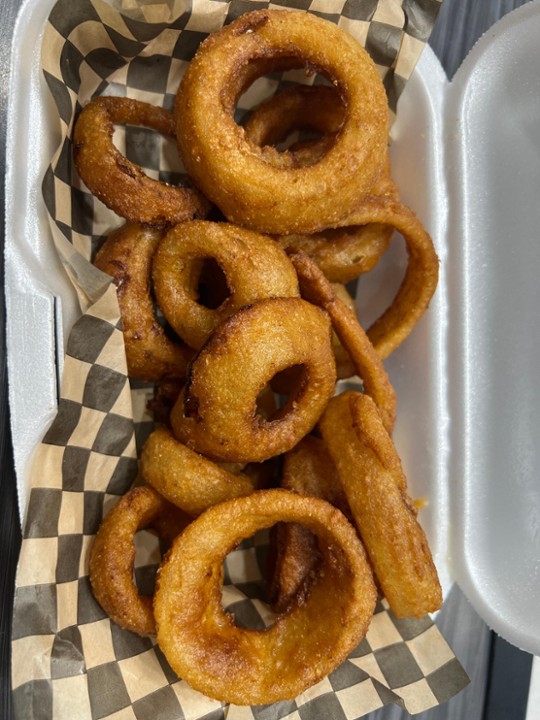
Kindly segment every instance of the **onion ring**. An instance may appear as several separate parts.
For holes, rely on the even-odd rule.
[[[334,330],[333,333],[333,347],[336,364],[337,379],[347,379],[357,374],[357,367],[349,354],[340,341]],[[345,286],[339,283],[332,283],[331,286],[334,293],[356,316],[356,305],[355,300],[350,294]]]
[[[334,330],[332,333],[332,345],[336,366],[336,373],[337,379],[347,379],[357,374],[358,370],[350,355],[343,346]],[[272,380],[272,389],[281,395],[288,395],[297,381],[299,369],[295,367],[282,372]],[[356,314],[355,301],[343,284],[336,283],[332,283],[332,288],[336,296]]]
[[[127,361],[128,373],[131,377],[145,381],[154,381],[166,378],[185,378],[187,365],[193,354],[192,350],[182,344],[172,342],[156,319],[150,287],[152,259],[163,234],[161,230],[137,224],[127,223],[110,234],[96,256],[94,264],[104,272],[112,276],[117,289]]]
[[[364,198],[361,204],[345,223],[362,225],[373,222],[390,225],[403,235],[408,255],[408,263],[404,278],[391,305],[367,330],[367,335],[382,359],[388,357],[409,335],[428,307],[437,286],[439,269],[438,259],[431,237],[411,209],[390,197],[378,197],[370,196]]]
[[[276,234],[317,231],[338,221],[353,211],[361,195],[369,191],[384,165],[387,150],[388,112],[385,92],[372,60],[359,43],[334,24],[309,13],[265,9],[246,13],[203,42],[185,74],[176,97],[177,144],[185,166],[195,182],[220,209],[230,221],[258,231]],[[233,113],[245,80],[245,66],[262,58],[266,67],[275,58],[278,63],[285,58],[295,66],[321,72],[337,87],[347,109],[345,120],[331,148],[320,161],[311,166],[290,169],[282,167],[278,152],[268,148],[263,151],[245,138],[245,130],[234,122]]]
[[[379,410],[385,427],[388,432],[392,431],[396,416],[396,396],[380,357],[358,321],[355,312],[336,295],[330,283],[319,268],[303,251],[289,251],[289,255],[297,272],[303,297],[324,309],[331,318],[334,331],[356,367],[357,373],[362,379],[365,393],[371,396]]]
[[[273,610],[277,612],[284,612],[292,603],[302,601],[309,591],[310,584],[316,576],[322,559],[316,536],[304,526],[297,523],[280,523],[273,528],[271,543],[274,554],[272,572],[268,590],[269,599]],[[285,454],[283,465],[282,488],[308,496],[322,498],[341,510],[346,516],[350,513],[335,466],[323,442],[312,435],[308,435],[294,448]]]
[[[347,283],[372,270],[387,250],[394,231],[394,227],[376,222],[358,223],[354,221],[357,210],[341,227],[329,228],[310,235],[291,235],[279,236],[275,238],[284,249],[303,250],[313,259],[331,282]],[[388,198],[398,201],[398,191],[390,176],[388,167],[387,171],[380,176],[370,192],[370,196]]]
[[[354,392],[347,392],[331,400],[319,424],[323,439],[336,465],[352,514],[373,566],[375,574],[394,614],[398,617],[420,617],[439,609],[442,603],[442,592],[425,533],[418,522],[414,505],[407,492],[407,485],[400,461],[390,437],[385,429],[378,409],[369,396]]]
[[[245,126],[247,137],[256,144],[275,144],[285,139],[292,130],[314,130],[324,133],[336,134],[344,117],[344,109],[335,88],[323,86],[294,86],[268,99],[257,108]],[[393,227],[370,223],[362,226],[349,226],[328,229],[309,235],[284,235],[276,238],[283,247],[304,250],[319,265],[330,281],[346,283],[371,270],[386,250],[393,233]],[[317,161],[319,155],[326,150],[327,138],[296,144],[289,149],[291,166],[310,164]],[[371,189],[369,193],[398,199],[397,188],[390,176],[389,159],[386,168]]]
[[[323,133],[320,139],[296,143],[281,154],[284,163],[288,161],[290,167],[304,166],[315,163],[327,152],[330,142],[339,130],[345,116],[345,109],[336,88],[326,86],[298,86],[290,87],[265,101],[257,107],[245,125],[246,138],[257,145],[276,144],[285,140],[292,131],[302,130]],[[284,247],[304,250],[311,256],[332,282],[348,282],[369,271],[375,266],[388,247],[393,231],[390,226],[371,224],[370,225],[327,229],[311,235],[288,235],[275,238]],[[371,189],[370,194],[398,198],[397,188],[390,176],[390,163],[387,157],[386,167]]]
[[[376,590],[362,546],[353,528],[339,510],[322,500],[298,495],[284,490],[276,489],[262,491],[215,506],[196,519],[175,542],[160,569],[154,604],[158,643],[174,671],[195,689],[219,700],[240,705],[266,704],[293,698],[328,674],[342,662],[364,636],[375,608]],[[221,602],[221,568],[226,555],[242,540],[279,521],[300,522],[314,532],[320,540],[324,561],[323,570],[313,584],[308,598],[277,618],[273,626],[263,631],[241,628],[234,624],[233,616],[224,612]]]
[[[126,98],[114,97],[98,97],[84,107],[77,120],[73,135],[75,165],[82,179],[93,194],[119,215],[130,221],[162,226],[169,225],[205,215],[210,206],[207,200],[195,189],[175,186],[153,179],[146,175],[140,166],[132,162],[119,152],[112,142],[114,124],[128,124],[150,128],[165,136],[175,137],[174,117],[169,111],[146,103]]]
[[[311,165],[319,161],[328,150],[345,119],[345,109],[338,91],[332,86],[305,86],[299,85],[290,87],[264,101],[254,111],[244,126],[246,138],[255,145],[262,147],[268,145],[275,146],[284,141],[294,131],[308,131],[320,133],[322,137],[312,141],[298,142],[282,154],[284,161],[289,163],[290,167],[297,167]]]
[[[299,296],[298,284],[295,272],[284,251],[269,238],[230,224],[201,221],[193,221],[178,225],[168,232],[161,242],[154,258],[153,267],[154,290],[158,304],[169,323],[181,338],[192,348],[199,349],[219,324],[242,307],[267,297]],[[202,260],[213,258],[223,271],[230,294],[216,309],[208,308],[198,302],[197,284]]]
[[[330,228],[311,235],[293,235],[281,236],[276,238],[280,245],[287,249],[297,249],[306,252],[317,264],[331,282],[347,283],[372,270],[377,264],[388,248],[394,231],[393,227],[376,223],[371,223],[360,225],[353,223],[342,228]]]
[[[256,485],[248,476],[241,474],[232,474],[195,452],[176,440],[166,428],[158,428],[151,433],[143,447],[140,458],[140,470],[143,478],[166,499],[192,516],[198,515],[211,506],[228,499],[248,494],[254,491]]]
[[[332,350],[330,321],[326,313],[299,298],[270,298],[240,310],[221,324],[203,347],[190,366],[185,390],[171,411],[171,425],[176,438],[196,451],[212,459],[239,462],[262,461],[287,451],[312,429],[334,391],[336,376]],[[298,365],[306,368],[284,407],[269,419],[264,419],[257,411],[257,397],[279,371]]]
[[[146,486],[135,488],[123,496],[102,522],[92,546],[89,564],[89,576],[94,597],[113,621],[123,628],[144,636],[155,634],[155,625],[152,607],[152,597],[140,595],[133,579],[133,572],[136,552],[134,542],[136,531],[149,527],[155,528],[158,534],[170,544],[191,520],[186,515],[170,504],[151,488]]]

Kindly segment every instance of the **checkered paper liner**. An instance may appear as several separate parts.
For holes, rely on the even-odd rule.
[[[109,620],[93,598],[88,581],[88,551],[103,516],[137,478],[137,452],[153,425],[145,409],[153,389],[134,385],[128,379],[115,287],[89,263],[104,236],[122,222],[85,189],[73,168],[70,138],[77,113],[91,98],[103,94],[123,95],[170,107],[183,72],[203,38],[243,12],[270,4],[253,0],[184,0],[156,1],[121,0],[115,7],[100,0],[59,0],[46,26],[42,51],[43,72],[55,102],[60,145],[43,180],[43,196],[50,215],[52,234],[59,254],[78,291],[82,313],[68,337],[58,413],[36,453],[17,579],[12,642],[12,677],[16,718],[151,720],[247,719],[352,720],[392,702],[414,714],[447,700],[468,684],[463,670],[431,619],[396,620],[383,602],[378,607],[365,640],[334,673],[294,701],[250,708],[227,706],[201,695],[175,676],[154,641],[122,630]],[[286,7],[312,11],[343,26],[364,44],[377,62],[393,107],[428,37],[439,6],[439,0],[297,0]],[[267,541],[258,535],[229,555],[225,563],[224,603],[242,625],[263,629],[269,620],[268,609],[260,600]],[[171,182],[183,182],[183,173],[173,145],[150,131],[131,127],[118,129],[114,142],[132,161],[140,163],[149,175]],[[149,534],[139,538],[135,572],[140,589],[151,588],[160,553]],[[261,97],[293,81],[312,82],[303,72],[290,72],[261,81],[244,98],[238,114],[246,113]]]

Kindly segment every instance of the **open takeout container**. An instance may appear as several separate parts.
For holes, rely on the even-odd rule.
[[[540,327],[536,311],[540,293],[536,279],[540,253],[536,238],[540,210],[535,199],[539,185],[539,58],[540,4],[536,1],[507,17],[480,41],[450,84],[434,54],[427,47],[399,102],[398,117],[392,132],[392,165],[403,200],[415,210],[432,235],[441,261],[441,282],[429,310],[409,340],[386,362],[398,399],[398,419],[394,436],[414,496],[429,499],[421,514],[446,595],[456,580],[487,623],[507,640],[530,652],[540,653],[538,546],[540,542],[539,454],[535,447],[540,427],[540,391],[534,380],[540,360]],[[70,330],[80,314],[77,295],[64,272],[52,241],[41,193],[42,177],[58,144],[57,113],[40,70],[41,32],[53,3],[30,0],[22,7],[15,33],[8,138],[9,157],[6,184],[6,305],[11,417],[21,516],[27,513],[32,457],[39,442],[56,415],[65,347]],[[387,275],[389,288],[400,277],[406,260],[398,242],[378,268],[359,283],[360,318],[368,320],[387,300],[379,290],[381,273]]]
[[[405,444],[416,431],[403,407],[421,404],[419,416],[431,428],[430,449],[433,453],[421,488],[436,488],[437,511],[429,515],[428,534],[435,538],[436,556],[441,563],[446,552],[447,578],[457,582],[486,624],[507,641],[535,655],[540,654],[540,483],[540,385],[536,377],[540,361],[539,206],[537,200],[540,183],[540,3],[533,2],[507,15],[480,39],[449,83],[432,53],[426,49],[400,101],[397,125],[394,129],[394,170],[405,199],[417,210],[435,236],[441,260],[442,279],[436,304],[431,308],[424,335],[404,347],[401,356],[389,359],[389,369],[397,389]],[[423,176],[424,196],[417,194],[418,173]],[[412,462],[418,449],[407,446],[406,455]],[[421,435],[429,430],[421,424]]]

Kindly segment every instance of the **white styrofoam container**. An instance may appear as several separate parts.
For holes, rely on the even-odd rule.
[[[540,655],[540,384],[535,380],[540,363],[540,42],[540,1],[535,1],[508,15],[480,40],[450,84],[433,52],[427,47],[399,103],[392,148],[393,172],[404,200],[416,211],[434,238],[441,263],[441,281],[430,309],[410,338],[386,363],[398,396],[398,420],[395,436],[413,495],[429,499],[421,515],[446,592],[456,580],[485,621],[513,645]],[[39,68],[41,37],[53,0],[25,0],[15,29],[9,111],[6,192],[6,299],[11,418],[21,515],[27,503],[32,452],[55,414],[64,341],[79,312],[75,294],[55,254],[41,197],[41,180],[58,140],[54,109]],[[390,288],[403,271],[404,256],[399,244],[375,271],[361,281],[359,304],[365,319],[386,301],[380,289],[381,276]]]

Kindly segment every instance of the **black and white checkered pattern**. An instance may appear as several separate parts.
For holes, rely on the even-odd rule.
[[[426,41],[440,5],[440,0],[285,0],[271,3],[266,0],[193,0],[190,10],[174,16],[174,11],[184,9],[179,2],[140,3],[135,0],[122,2],[127,14],[116,14],[104,0],[80,2],[75,12],[69,0],[60,0],[50,15],[46,41],[55,62],[45,63],[44,74],[55,100],[64,131],[64,139],[44,179],[43,194],[54,224],[54,231],[62,233],[84,257],[90,258],[104,233],[118,222],[115,216],[85,189],[73,169],[70,136],[74,120],[83,105],[91,98],[105,93],[132,97],[171,108],[180,79],[201,42],[207,35],[250,9],[268,7],[283,7],[310,11],[338,24],[361,42],[376,62],[387,91],[391,108],[395,109],[398,98]],[[145,129],[130,128],[121,130],[114,141],[128,157],[138,162],[149,175],[167,181],[183,183],[182,169],[172,143]],[[279,87],[280,79],[269,80],[260,98]],[[152,22],[160,13],[169,18],[168,24]],[[295,81],[314,82],[301,73],[293,74]],[[286,73],[280,80],[286,84],[292,74]],[[239,117],[249,108],[240,105]],[[251,94],[249,101],[253,103],[258,99]],[[140,22],[146,18],[153,24]]]
[[[193,0],[189,6],[178,0],[122,0],[123,15],[102,0],[60,0],[52,11],[45,33],[43,56],[44,75],[56,104],[63,138],[43,181],[43,194],[59,251],[91,303],[69,335],[58,414],[37,451],[18,573],[13,626],[13,680],[15,716],[22,718],[149,720],[155,718],[169,719],[246,720],[355,718],[389,703],[397,703],[415,713],[448,699],[469,681],[430,619],[397,621],[383,604],[379,606],[366,638],[340,668],[294,701],[253,708],[226,707],[195,692],[174,674],[154,642],[122,630],[108,619],[93,598],[88,581],[87,552],[103,516],[137,478],[137,450],[152,427],[145,410],[152,388],[128,383],[115,288],[103,290],[87,262],[105,234],[120,221],[87,191],[73,170],[70,137],[75,116],[90,98],[104,93],[129,96],[171,108],[179,81],[204,36],[248,10],[272,5],[309,10],[335,22],[356,36],[368,49],[380,67],[391,102],[395,102],[431,29],[440,0],[297,0],[271,3],[255,0]],[[224,570],[224,603],[235,615],[239,624],[262,629],[272,621],[270,610],[259,600],[267,550],[267,537],[258,534],[228,556]],[[179,182],[183,172],[173,148],[155,134],[140,128],[122,128],[114,139],[120,148],[152,176]],[[134,572],[141,588],[151,588],[160,555],[158,545],[143,536]],[[265,92],[297,78],[289,73],[268,79]]]

